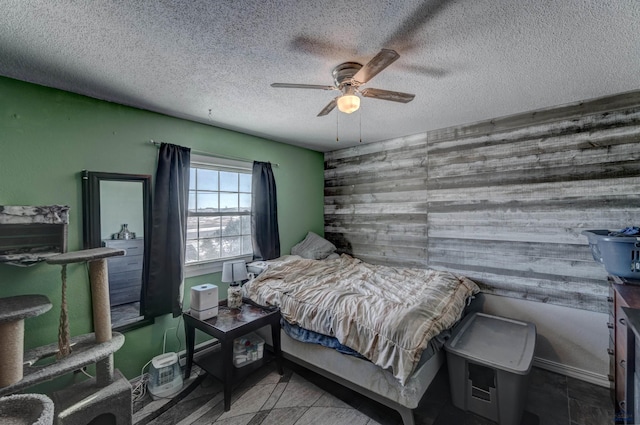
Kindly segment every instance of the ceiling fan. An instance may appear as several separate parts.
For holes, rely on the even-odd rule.
[[[360,99],[357,94],[367,97],[403,103],[407,103],[414,99],[414,94],[386,90],[374,88],[367,88],[360,90],[360,86],[366,83],[400,57],[396,51],[389,49],[383,49],[365,65],[355,62],[347,62],[340,64],[333,69],[332,74],[335,84],[331,86],[306,84],[272,83],[271,86],[277,88],[295,88],[329,90],[340,91],[341,95],[335,98],[321,110],[318,116],[324,116],[328,114],[337,106],[340,111],[349,114],[356,111],[360,105]]]

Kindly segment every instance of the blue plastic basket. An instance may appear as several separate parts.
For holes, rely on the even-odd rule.
[[[609,236],[610,230],[589,230],[580,232],[587,237],[594,260],[603,264],[608,273],[614,275],[626,278],[636,279],[640,279],[640,236]]]

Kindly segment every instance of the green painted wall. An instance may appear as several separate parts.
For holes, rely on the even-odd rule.
[[[60,204],[70,206],[68,251],[82,250],[82,217],[81,170],[155,175],[157,149],[148,143],[149,139],[187,146],[195,150],[280,164],[274,170],[277,186],[281,244],[283,255],[310,230],[323,235],[323,154],[253,136],[162,115],[6,78],[0,77],[0,205],[41,205]],[[51,300],[53,307],[47,314],[25,321],[25,349],[56,342],[60,299],[60,267],[43,264],[25,268],[0,264],[0,297],[28,294],[44,294]],[[183,322],[166,315],[157,319],[156,324],[128,332],[124,347],[115,354],[115,365],[129,378],[139,375],[143,364],[161,352],[164,330],[178,326],[179,343],[174,329],[167,332],[167,351],[184,349]],[[85,265],[68,265],[69,310],[71,334],[76,335],[92,331],[89,285]],[[218,284],[223,295],[227,290],[217,274],[187,279],[184,308],[188,307],[190,286],[206,282]],[[45,391],[65,384],[76,377],[67,376],[45,386]]]

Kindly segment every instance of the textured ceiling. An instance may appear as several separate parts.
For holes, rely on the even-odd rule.
[[[519,0],[303,1],[227,1],[197,0],[167,1],[2,0],[0,19],[0,75],[23,80],[322,151],[356,145],[360,137],[366,143],[640,88],[640,0]],[[406,104],[363,98],[361,111],[348,116],[335,110],[325,117],[315,117],[336,94],[332,91],[271,88],[271,82],[283,82],[332,85],[331,69],[341,62],[350,61],[366,62],[382,48],[395,49],[401,57],[364,86],[414,93],[416,99]]]

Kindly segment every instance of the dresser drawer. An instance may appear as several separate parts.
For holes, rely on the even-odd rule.
[[[609,330],[609,335],[611,339],[613,339],[615,334],[615,317],[612,311],[609,315],[609,320],[608,318],[607,326]]]
[[[607,300],[609,308],[609,311],[612,315],[614,311],[614,301],[616,294],[616,292],[614,288],[613,283],[609,283],[609,294],[607,298]]]
[[[112,306],[140,301],[140,294],[142,287],[142,273],[141,269],[136,271],[129,271],[117,273],[109,273],[109,287],[110,303]]]
[[[140,284],[142,281],[142,269],[138,270],[132,270],[114,273],[109,273],[109,281],[110,287],[119,287],[129,285]]]
[[[109,295],[110,293],[110,301],[112,306],[115,306],[134,302],[138,302],[140,299],[140,295],[141,285],[136,286],[132,286],[116,289],[110,288]]]
[[[609,370],[608,377],[609,381],[614,382],[615,382],[616,365],[615,354],[615,343],[612,337],[609,340],[609,345],[607,351],[607,352],[609,356]]]
[[[130,239],[128,240],[106,240],[103,242],[106,247],[121,249],[126,249],[126,255],[143,255],[144,247],[144,239]]]
[[[108,258],[108,270],[110,302],[112,306],[140,301],[140,293],[142,286],[142,276],[144,257],[144,239],[140,238],[139,239],[119,240],[103,240],[104,246],[119,249],[125,249],[125,256],[121,256]]]
[[[142,270],[144,257],[143,255],[135,255],[131,256],[127,255],[128,256],[124,256],[108,258],[108,270],[110,277],[112,273],[117,273],[121,272],[128,271]]]
[[[626,320],[624,316],[617,316],[617,321],[615,331],[615,336],[616,350],[621,349],[626,353],[627,341],[627,331]]]

